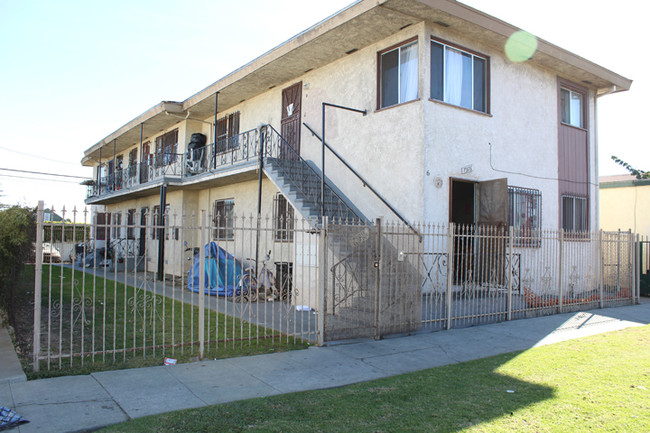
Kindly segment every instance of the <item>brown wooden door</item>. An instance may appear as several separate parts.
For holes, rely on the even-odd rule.
[[[301,107],[302,81],[283,90],[282,95],[282,101],[281,134],[291,148],[282,147],[280,157],[284,159],[296,159],[300,152]]]
[[[477,268],[475,274],[478,282],[493,285],[503,285],[506,281],[505,268],[507,220],[508,199],[506,178],[478,182],[478,210],[477,239],[478,245],[474,246],[477,252]]]
[[[150,148],[150,144],[151,143],[147,142],[142,145],[141,157],[140,172],[140,183],[146,183],[148,180],[149,168]]]

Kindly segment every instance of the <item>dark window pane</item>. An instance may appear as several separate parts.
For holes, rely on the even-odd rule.
[[[381,55],[381,107],[385,107],[399,103],[398,102],[398,67],[399,51],[397,49]]]
[[[480,58],[474,57],[474,110],[486,112],[486,95],[485,88],[486,75],[485,60]]]
[[[431,99],[443,100],[443,71],[444,69],[443,58],[444,46],[433,41],[431,44]]]
[[[566,89],[561,89],[561,122],[565,123],[570,124],[570,92]]]

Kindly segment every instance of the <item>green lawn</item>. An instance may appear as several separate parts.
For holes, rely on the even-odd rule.
[[[303,432],[307,431],[348,432],[639,432],[650,432],[650,325],[556,344],[514,353],[333,389],[298,393],[250,400],[141,418],[107,428],[103,432]]]
[[[90,372],[110,369],[162,365],[164,357],[172,357],[183,363],[198,358],[199,308],[171,298],[171,292],[158,287],[155,294],[150,291],[102,278],[103,270],[85,273],[56,265],[44,265],[42,278],[41,353],[40,372],[34,373],[31,367],[33,316],[34,266],[27,266],[18,291],[23,298],[19,304],[23,306],[16,332],[16,337],[24,368],[29,378],[39,378],[70,374],[86,374]],[[205,309],[205,358],[220,358],[265,353],[306,347],[306,342],[283,335],[276,331],[207,309]],[[185,300],[191,296],[187,291]]]

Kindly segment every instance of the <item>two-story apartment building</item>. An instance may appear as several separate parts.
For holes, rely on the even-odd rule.
[[[632,81],[538,38],[535,52],[526,61],[512,60],[503,51],[509,37],[520,29],[453,0],[362,0],[317,24],[181,102],[162,101],[86,150],[81,164],[94,167],[94,182],[85,203],[103,206],[117,225],[142,225],[164,205],[171,215],[198,215],[202,209],[211,212],[214,240],[233,241],[232,215],[270,215],[319,219],[322,193],[325,197],[324,213],[330,217],[378,218],[437,222],[507,224],[531,230],[542,229],[588,230],[597,228],[598,188],[596,117],[599,96],[629,89]],[[360,179],[328,150],[325,159],[326,192],[318,185],[323,163],[321,135],[325,140],[364,180]],[[126,236],[144,250],[147,242],[155,242],[156,232],[129,228]],[[175,233],[167,233],[167,242],[182,242]],[[371,185],[383,201],[365,187]],[[366,111],[364,115],[340,107]]]

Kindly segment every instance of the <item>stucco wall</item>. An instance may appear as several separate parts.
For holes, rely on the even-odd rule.
[[[368,110],[367,116],[328,107],[326,119],[327,141],[390,203],[410,221],[449,221],[449,178],[479,181],[507,177],[509,185],[537,189],[542,192],[542,228],[557,229],[560,220],[558,181],[558,76],[553,72],[528,63],[513,63],[506,59],[501,48],[489,46],[454,31],[429,23],[421,23],[406,28],[390,37],[286,83],[219,113],[219,117],[240,111],[240,133],[267,123],[280,130],[282,89],[302,81],[302,120],[321,134],[321,103],[326,102]],[[432,36],[486,55],[490,60],[490,113],[484,114],[430,100],[430,40]],[[418,38],[419,79],[418,100],[377,111],[377,52],[414,37]],[[370,219],[382,216],[389,221],[397,218],[327,151],[326,174],[349,199]],[[588,98],[589,151],[591,168],[590,228],[596,228],[597,221],[595,127],[593,92]],[[179,152],[184,151],[192,132],[202,132],[212,140],[211,122],[215,119],[209,117],[200,121],[179,119]],[[321,143],[303,126],[301,132],[301,155],[321,166]],[[200,208],[207,202],[206,195],[219,194],[232,195],[212,189],[201,193],[191,207]],[[243,200],[235,208],[255,212],[256,200]],[[242,186],[233,185],[235,193]]]
[[[646,236],[650,236],[650,185],[635,186],[600,188],[600,228],[606,231],[615,231],[620,229],[626,231],[631,229],[633,233],[638,233]]]

